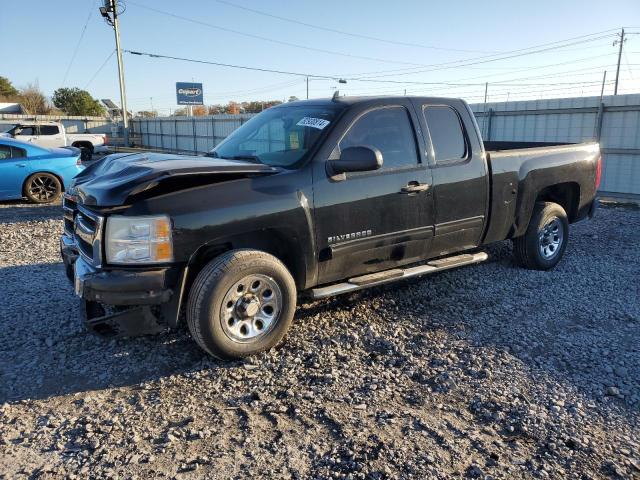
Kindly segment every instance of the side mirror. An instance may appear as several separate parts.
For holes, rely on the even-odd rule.
[[[376,147],[362,146],[356,146],[354,147],[349,147],[343,150],[338,160],[333,160],[328,162],[330,173],[334,175],[349,172],[356,172],[371,171],[379,169],[383,164],[383,159],[382,154]]]

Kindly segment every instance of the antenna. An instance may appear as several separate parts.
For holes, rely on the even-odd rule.
[[[332,101],[337,101],[339,97],[339,90],[336,90],[333,95],[332,97]]]

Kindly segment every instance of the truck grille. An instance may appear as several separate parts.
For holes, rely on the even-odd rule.
[[[63,200],[63,208],[64,230],[65,234],[69,236],[73,236],[74,222],[74,218],[78,208],[74,197],[73,197],[65,193]]]
[[[77,198],[69,195],[65,194],[63,205],[64,227],[65,233],[73,238],[78,248],[79,253],[86,261],[95,266],[101,265],[101,235],[103,218],[90,211],[78,204]]]

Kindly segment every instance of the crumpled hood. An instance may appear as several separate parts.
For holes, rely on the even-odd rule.
[[[278,168],[256,163],[207,157],[152,153],[146,152],[131,154],[117,154],[109,155],[86,168],[83,172],[76,176],[70,188],[70,194],[79,196],[82,203],[86,205],[105,206],[118,206],[123,204],[128,197],[156,188],[162,183],[178,178],[193,177],[193,185],[214,183],[243,176],[273,174],[279,172]]]

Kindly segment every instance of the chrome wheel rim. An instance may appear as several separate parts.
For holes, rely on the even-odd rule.
[[[53,178],[45,175],[38,175],[36,178],[35,176],[29,185],[29,195],[40,200],[52,200],[58,193],[58,186]]]
[[[260,274],[247,275],[232,286],[225,295],[221,307],[221,319],[223,331],[233,341],[240,343],[246,343],[255,342],[268,333],[276,324],[282,308],[282,293],[276,281],[271,277]]]
[[[539,233],[539,250],[542,257],[548,260],[554,258],[559,252],[563,241],[564,233],[564,227],[558,218],[554,217],[545,225]]]

